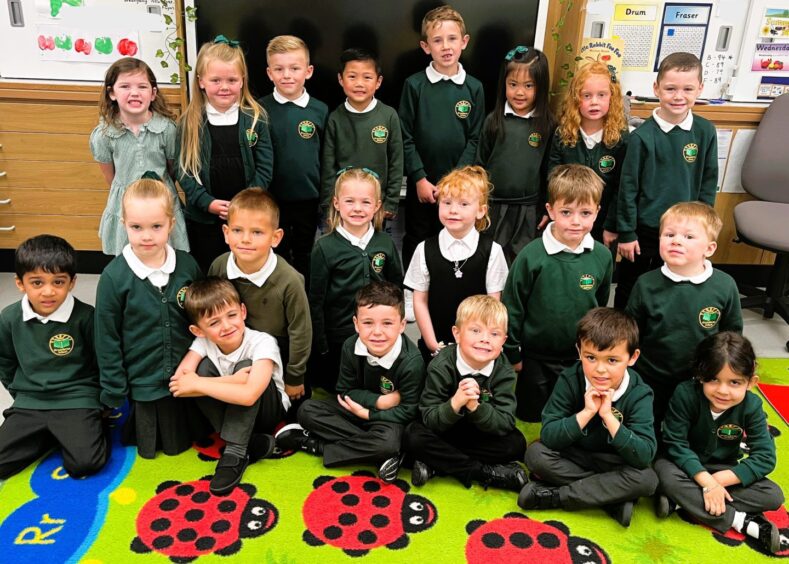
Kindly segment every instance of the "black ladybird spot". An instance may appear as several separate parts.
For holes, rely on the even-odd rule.
[[[326,538],[330,540],[334,540],[339,539],[342,535],[342,529],[336,526],[329,526],[324,529],[323,533]]]
[[[218,506],[218,510],[223,513],[229,513],[235,511],[237,505],[234,501],[230,500],[222,501]]]
[[[167,530],[171,525],[170,520],[165,518],[155,519],[151,524],[151,529],[156,532],[161,532]]]
[[[216,540],[211,537],[200,537],[195,543],[195,547],[200,551],[212,549],[216,544]]]
[[[369,530],[366,530],[359,533],[357,538],[361,543],[366,544],[374,544],[377,540],[377,536],[374,532]]]
[[[194,492],[194,486],[187,484],[179,486],[175,489],[175,493],[179,496],[185,496],[189,495]]]
[[[179,501],[175,499],[166,499],[160,503],[159,508],[164,511],[172,511],[179,506]]]
[[[198,509],[193,509],[185,512],[185,519],[190,522],[200,521],[205,515],[203,511]]]
[[[522,549],[527,549],[534,543],[530,536],[525,533],[520,532],[516,532],[511,535],[509,540],[511,544],[517,548]]]
[[[391,501],[388,497],[380,495],[373,498],[372,503],[374,507],[380,508],[384,508],[390,505]]]
[[[159,550],[165,549],[172,545],[174,541],[172,536],[163,535],[155,538],[152,543],[153,548]]]
[[[346,482],[336,482],[332,484],[331,489],[335,492],[339,494],[345,493],[350,490],[350,485]]]
[[[377,528],[383,528],[389,525],[390,519],[386,515],[380,514],[375,514],[370,520],[372,525]]]
[[[381,490],[381,485],[377,482],[372,480],[364,483],[363,488],[364,491],[369,492],[375,492]]]
[[[488,548],[495,549],[501,548],[504,544],[504,538],[497,533],[487,533],[482,536],[482,542],[484,546]]]
[[[218,520],[211,525],[211,531],[217,534],[227,532],[230,528],[230,522],[226,520]]]
[[[208,492],[196,492],[191,498],[192,502],[197,503],[195,504],[200,504],[204,503],[209,500],[211,496]]]
[[[188,528],[180,531],[177,535],[178,540],[182,542],[189,542],[194,541],[197,537],[197,533],[194,529]]]
[[[353,494],[347,494],[341,498],[341,502],[345,505],[348,506],[354,506],[358,504],[360,500],[359,501],[359,497]]]
[[[351,513],[344,513],[339,516],[339,522],[341,525],[348,526],[355,524],[357,521],[357,516]]]
[[[549,549],[554,549],[560,546],[560,542],[559,538],[555,535],[550,533],[542,533],[538,535],[537,540],[540,546]]]

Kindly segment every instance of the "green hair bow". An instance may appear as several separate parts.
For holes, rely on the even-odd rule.
[[[239,47],[239,41],[229,39],[225,36],[220,34],[214,38],[213,43],[217,44],[222,43],[220,44],[225,44],[231,47]]]
[[[505,61],[521,60],[529,50],[527,47],[519,45],[514,48],[507,53],[505,57]]]

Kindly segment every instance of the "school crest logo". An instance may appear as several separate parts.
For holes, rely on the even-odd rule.
[[[246,130],[245,134],[249,147],[254,147],[258,141],[258,135],[252,128]]]
[[[298,125],[298,135],[304,139],[309,139],[313,137],[316,131],[316,127],[314,123],[308,120],[303,120]]]
[[[528,140],[529,145],[536,148],[540,146],[541,140],[541,136],[538,132],[534,132],[529,135]]]
[[[470,114],[472,106],[471,102],[465,100],[461,100],[456,103],[455,108],[455,112],[458,118],[462,119],[466,119]]]
[[[185,297],[188,288],[189,287],[185,286],[180,289],[179,290],[176,295],[176,302],[180,308],[184,309]]]
[[[381,273],[384,267],[386,261],[386,257],[384,253],[376,253],[373,257],[371,263],[373,270],[377,273]]]
[[[711,306],[702,309],[699,314],[699,322],[702,327],[706,329],[712,328],[718,323],[720,318],[721,312],[717,307]]]
[[[49,348],[52,353],[57,356],[65,356],[72,352],[74,345],[74,338],[68,334],[63,333],[54,335],[49,341]]]
[[[378,144],[382,144],[386,142],[388,138],[389,132],[387,128],[383,125],[379,125],[374,127],[371,131],[372,140]]]
[[[612,172],[616,165],[616,161],[614,157],[610,155],[604,155],[598,162],[598,169],[602,174],[606,174]]]
[[[486,403],[490,402],[493,396],[491,392],[488,388],[482,387],[481,387],[480,391],[480,395],[479,402],[482,403]]]
[[[385,395],[394,392],[395,388],[393,382],[386,377],[383,374],[380,378],[380,392]]]
[[[687,162],[692,163],[696,161],[698,154],[698,145],[694,143],[688,143],[683,149],[683,157]]]
[[[726,424],[721,426],[717,429],[716,434],[720,439],[731,441],[738,440],[742,437],[743,433],[743,429],[739,426],[735,424]]]
[[[579,281],[579,286],[582,290],[586,291],[590,291],[594,289],[595,285],[595,279],[593,275],[589,274],[581,274]]]
[[[611,412],[615,419],[621,423],[623,421],[624,417],[621,411],[620,411],[616,408],[612,406],[611,408]]]

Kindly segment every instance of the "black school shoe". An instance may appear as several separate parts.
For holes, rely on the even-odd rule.
[[[676,503],[665,495],[661,494],[657,496],[655,506],[656,514],[658,518],[664,519],[668,517],[675,512],[677,507]]]
[[[533,480],[525,485],[520,491],[517,503],[522,508],[527,510],[536,509],[556,509],[561,508],[561,504],[558,487],[554,487],[538,481]]]
[[[250,463],[269,457],[274,451],[276,444],[274,437],[270,435],[261,433],[254,433],[250,438],[247,449]]]
[[[414,486],[421,487],[435,475],[435,471],[421,461],[414,460],[412,468],[412,476],[411,481]]]
[[[773,523],[769,521],[761,514],[746,514],[742,531],[750,536],[756,538],[761,547],[771,554],[775,554],[781,550],[781,543],[780,532],[777,526]],[[758,536],[756,537],[747,533],[748,527],[750,523],[755,523],[758,527]]]
[[[300,450],[313,455],[323,455],[323,441],[310,435],[310,432],[297,423],[283,426],[275,435],[276,444],[282,451],[295,451]]]
[[[244,472],[249,462],[249,456],[240,457],[228,453],[224,453],[218,462],[216,468],[215,473],[210,482],[209,489],[211,493],[218,496],[225,495],[231,491],[241,481]]]
[[[395,481],[404,457],[404,454],[398,454],[385,460],[380,466],[378,470],[378,475],[379,479],[386,483],[391,483]]]
[[[516,461],[508,464],[483,465],[481,470],[483,477],[480,481],[487,490],[488,486],[517,492],[521,491],[528,481],[527,475],[521,466]]]
[[[631,522],[634,508],[634,501],[626,501],[623,502],[607,506],[604,509],[611,517],[624,527],[629,527]]]

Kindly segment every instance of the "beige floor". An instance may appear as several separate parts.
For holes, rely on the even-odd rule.
[[[789,326],[776,316],[770,320],[762,319],[760,311],[756,310],[745,310],[743,314],[745,325],[744,333],[752,341],[758,356],[766,358],[789,358],[789,354],[785,348],[785,344],[789,337]],[[79,275],[74,291],[75,297],[87,303],[93,304],[95,300],[95,292],[98,279],[98,275]],[[0,273],[0,309],[22,298],[13,281],[13,275],[9,273]],[[0,412],[10,405],[11,399],[5,389],[0,386]],[[419,334],[416,324],[412,322],[405,332],[414,339],[418,338]]]

